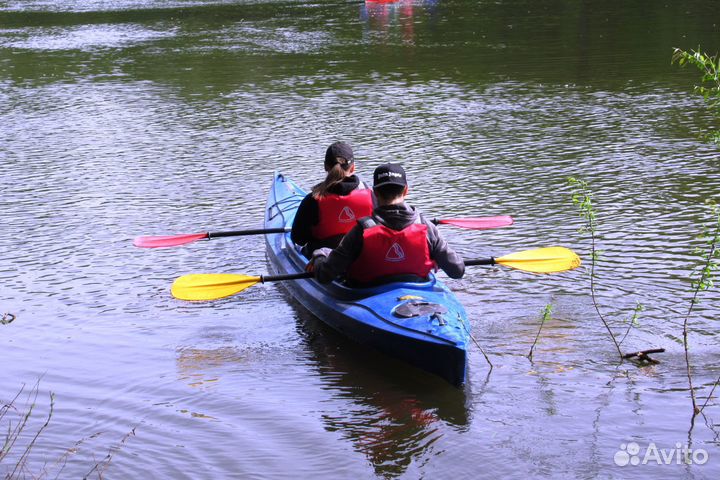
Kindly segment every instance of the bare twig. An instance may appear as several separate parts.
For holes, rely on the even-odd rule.
[[[492,371],[493,367],[493,365],[488,356],[482,347],[472,334],[467,327],[464,322],[461,322],[466,330],[468,334],[477,347],[478,347],[485,358],[490,367],[490,372]]]
[[[23,433],[27,430],[38,402],[40,379],[27,394],[27,400],[23,410],[16,407],[18,400],[25,390],[24,384],[10,402],[0,406],[0,421],[7,420],[7,429],[0,453],[0,463],[7,457],[13,449],[20,450],[19,443],[22,442]],[[33,450],[37,446],[39,438],[48,426],[54,414],[55,402],[55,395],[50,391],[50,400],[49,411],[44,423],[36,432],[27,444],[15,463],[8,466],[4,479],[9,480],[24,478],[42,479],[50,475],[46,462],[38,473],[29,471],[29,460]],[[114,456],[126,442],[128,438],[135,435],[135,427],[123,437],[118,444],[109,449],[108,454],[89,471],[85,478],[95,472],[100,480],[108,467]],[[60,457],[55,462],[52,470],[60,469],[54,479],[58,479],[67,464],[67,457],[77,451],[77,447],[87,440],[99,436],[103,432],[98,432],[77,442]],[[6,415],[11,411],[16,412],[17,422],[14,416]]]
[[[712,397],[715,390],[720,382],[720,376],[715,382],[711,390],[702,406],[699,408],[701,414],[702,412],[707,405],[709,401]]]
[[[635,359],[639,362],[644,363],[659,363],[658,361],[651,358],[648,354],[661,353],[665,352],[665,348],[658,348],[654,349],[650,349],[636,352],[628,353],[623,355],[623,359]]]
[[[6,457],[16,444],[22,433],[27,426],[37,403],[37,399],[39,394],[39,385],[40,381],[39,379],[28,394],[28,401],[30,405],[24,413],[17,412],[21,419],[12,427],[12,421],[8,421],[7,431],[2,450],[0,450],[0,462]],[[8,479],[16,478],[16,474],[25,471],[28,458],[38,438],[48,425],[53,414],[54,408],[54,396],[52,392],[50,394],[50,410],[46,420],[25,448],[19,458],[15,463],[13,470],[5,477]],[[7,413],[10,409],[17,410],[14,404],[25,389],[25,385],[23,385],[12,401],[0,410],[0,419],[4,418]]]
[[[68,449],[55,461],[54,466],[55,468],[60,467],[56,473],[55,480],[58,480],[60,477],[67,464],[67,460],[69,456],[77,452],[80,446],[88,440],[93,439],[103,434],[103,432],[97,432],[76,442],[72,447]],[[44,469],[41,477],[47,474],[47,470]]]
[[[24,391],[25,386],[24,384],[12,400],[8,403],[4,405],[0,408],[0,420],[2,420],[5,414],[11,409],[17,411],[17,409],[14,405],[17,400],[23,391]],[[1,455],[0,458],[2,458]]]
[[[707,242],[709,246],[709,250],[704,256],[705,262],[700,271],[699,280],[693,282],[694,288],[693,294],[686,314],[683,321],[683,341],[686,371],[693,409],[693,417],[702,411],[698,406],[697,402],[695,388],[693,384],[689,351],[689,343],[688,339],[689,333],[689,318],[695,306],[698,302],[700,292],[708,289],[713,286],[713,282],[712,278],[714,271],[717,267],[716,261],[716,257],[718,253],[717,246],[720,241],[720,207],[712,202],[709,202],[711,206],[715,220],[714,232],[709,238]]]
[[[21,420],[12,429],[12,422],[8,422],[8,429],[2,450],[0,450],[0,460],[4,458],[12,449],[28,422],[34,408],[38,393],[38,384],[31,391],[29,395],[32,396],[34,391],[34,398],[27,412],[23,415]],[[15,396],[16,400],[20,394],[24,389],[26,385],[22,385],[20,392]]]
[[[49,424],[53,414],[54,410],[54,394],[50,391],[50,409],[47,418],[45,422],[37,432],[31,441],[27,446],[24,451],[17,463],[10,477],[11,479],[18,467],[22,468],[26,464],[28,456],[30,452],[34,446],[37,440],[40,435],[45,429]],[[37,398],[37,392],[36,395]]]
[[[93,467],[83,478],[83,480],[87,480],[90,475],[94,472],[97,472],[99,480],[103,478],[103,473],[109,466],[115,454],[119,452],[130,437],[135,435],[136,426],[122,438],[120,442],[115,446],[110,448],[107,455],[101,461],[96,463]]]

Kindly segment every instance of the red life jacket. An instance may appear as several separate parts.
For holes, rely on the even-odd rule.
[[[424,278],[436,267],[435,262],[431,259],[427,235],[427,226],[422,223],[414,223],[402,230],[398,231],[377,223],[371,219],[363,219],[363,247],[360,255],[353,263],[348,272],[348,278],[361,283],[370,283],[384,277],[400,275],[412,275]]]
[[[356,225],[358,219],[371,215],[373,208],[372,190],[365,188],[357,188],[347,195],[328,194],[323,197],[317,199],[319,210],[319,223],[310,229],[314,239],[321,240],[345,234]]]

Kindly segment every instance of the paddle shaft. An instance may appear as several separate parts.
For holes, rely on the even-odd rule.
[[[260,281],[261,283],[277,281],[294,280],[298,279],[311,278],[314,276],[313,272],[303,272],[294,274],[270,275],[260,275]]]
[[[481,259],[465,260],[464,262],[465,266],[489,265],[494,265],[496,264],[494,256],[490,258],[486,259]]]
[[[312,272],[300,272],[302,273],[268,276],[260,275],[261,283],[276,281],[280,281],[310,278],[314,276]],[[465,260],[464,262],[465,266],[472,266],[493,265],[497,264],[494,257],[489,257],[491,258]]]
[[[271,234],[286,233],[292,230],[288,227],[275,227],[277,228],[254,229],[217,232],[205,232],[175,235],[147,236],[136,237],[133,242],[134,246],[142,248],[148,248],[171,247],[185,245],[197,241],[225,237]],[[435,225],[446,224],[469,229],[482,230],[501,227],[510,225],[514,222],[510,216],[499,216],[497,217],[486,217],[459,219],[433,219],[432,221]]]
[[[300,272],[302,273],[275,275],[260,275],[260,281],[261,283],[277,281],[294,280],[298,279],[313,278],[314,276],[313,272]],[[465,266],[470,266],[493,265],[497,264],[495,257],[489,257],[491,258],[465,260],[464,262]]]
[[[294,274],[270,275],[259,275],[260,283],[301,279],[312,278],[314,277],[313,272],[301,272]],[[494,257],[487,259],[482,259],[468,260],[464,262],[466,266],[485,265],[494,265],[495,263]]]
[[[280,228],[258,229],[254,229],[235,231],[210,232],[206,235],[208,239],[224,237],[249,235],[264,234],[283,233],[290,232],[292,228],[288,228],[278,227]],[[434,218],[430,221],[437,226],[453,220],[446,220]],[[483,220],[490,222],[496,218],[502,218],[500,217],[488,217]],[[502,222],[501,223],[492,224],[487,228],[492,228],[496,226],[503,226]],[[512,220],[508,220],[508,224],[512,224]],[[474,219],[480,221],[484,219]],[[510,219],[510,217],[501,217],[506,218]]]
[[[192,274],[183,276],[175,280],[171,289],[173,297],[184,300],[212,300],[236,294],[258,283],[304,279],[314,278],[314,272],[301,272],[293,274],[250,276],[235,274]],[[580,267],[581,259],[572,251],[563,247],[549,247],[545,248],[519,252],[497,258],[475,259],[466,261],[465,266],[482,265],[493,265],[497,264],[516,269],[536,273],[551,273],[565,271]]]
[[[263,234],[284,233],[290,231],[290,228],[280,228],[256,229],[233,231],[213,232],[209,232],[207,236],[209,240],[210,239],[215,238],[235,236],[254,235]]]
[[[260,275],[260,283],[278,281],[294,280],[298,279],[313,278],[314,276],[313,272],[300,272],[302,273],[275,275]],[[494,265],[496,261],[492,257],[488,259],[483,259],[467,260],[464,262],[466,266],[485,265]]]

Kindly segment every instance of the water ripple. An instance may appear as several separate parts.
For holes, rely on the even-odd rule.
[[[393,10],[365,12],[357,5],[306,5],[295,2],[52,2],[41,0],[0,5],[9,23],[0,32],[1,211],[5,235],[0,236],[0,310],[18,314],[14,323],[0,326],[4,374],[0,392],[16,391],[15,381],[42,377],[43,390],[57,392],[58,415],[47,449],[62,452],[84,437],[88,443],[66,468],[81,477],[95,454],[102,454],[136,426],[136,434],[112,463],[122,477],[141,477],[150,471],[165,478],[264,474],[280,478],[292,464],[296,476],[429,477],[436,473],[511,477],[524,470],[538,477],[599,471],[627,438],[656,436],[671,446],[687,437],[687,419],[665,414],[688,409],[682,329],[692,295],[692,273],[700,264],[698,235],[712,220],[705,202],[720,195],[717,148],[696,139],[715,122],[700,100],[685,94],[645,61],[590,50],[589,58],[610,77],[619,67],[643,69],[649,81],[587,80],[596,70],[571,75],[563,66],[572,60],[553,28],[567,24],[529,4],[527,17],[509,19],[493,34],[487,19],[504,5],[481,4],[460,10],[455,3],[405,2]],[[144,250],[131,246],[134,236],[259,228],[272,171],[279,169],[306,187],[321,179],[324,150],[335,139],[354,145],[359,173],[368,180],[378,163],[403,162],[410,178],[410,202],[434,218],[513,215],[514,226],[478,232],[442,225],[442,234],[465,258],[482,258],[553,245],[569,246],[581,255],[585,268],[553,275],[535,275],[501,266],[469,268],[464,279],[447,281],[466,307],[474,336],[496,365],[490,378],[484,355],[473,345],[469,357],[469,382],[464,391],[451,388],[435,377],[357,346],[326,328],[293,301],[280,284],[260,285],[218,302],[185,303],[172,298],[168,289],[177,276],[195,272],[266,273],[267,263],[263,237],[221,238],[170,249]],[[616,366],[617,354],[590,296],[591,242],[571,198],[569,175],[588,180],[597,214],[595,298],[612,331],[625,338],[623,351],[663,346],[662,364],[641,368]],[[689,315],[691,353],[701,394],[706,395],[720,372],[716,354],[718,292],[710,289]],[[546,56],[512,42],[519,28],[530,25],[549,35]],[[718,441],[703,429],[696,443],[710,449]],[[471,22],[473,33],[460,39],[457,22]],[[628,323],[637,304],[645,306],[636,324]],[[543,309],[549,304],[554,310],[540,331]],[[533,361],[526,357],[537,335]]]

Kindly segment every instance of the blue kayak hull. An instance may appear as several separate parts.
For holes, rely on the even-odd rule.
[[[417,283],[393,283],[373,288],[351,289],[337,282],[322,286],[312,278],[283,282],[293,297],[309,311],[325,323],[353,340],[440,376],[457,387],[465,383],[469,326],[464,309],[455,296],[441,281],[431,275],[430,281]],[[283,175],[275,173],[265,211],[265,228],[290,227],[300,202],[307,193]],[[270,268],[274,274],[290,274],[304,271],[307,261],[292,242],[289,232],[265,235]],[[414,307],[418,304],[430,304],[429,313],[420,312],[409,318],[403,308]]]

